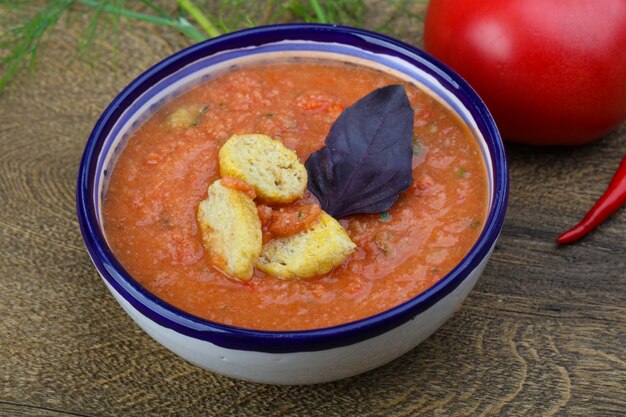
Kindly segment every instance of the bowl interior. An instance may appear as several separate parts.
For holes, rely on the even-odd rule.
[[[252,49],[247,48],[224,51],[207,57],[203,57],[160,80],[127,108],[104,139],[104,144],[97,160],[95,186],[97,193],[94,203],[99,226],[102,227],[102,212],[101,208],[106,192],[109,175],[119,155],[134,132],[153,114],[166,103],[197,85],[237,66],[259,65],[279,61],[291,61],[307,59],[325,60],[355,64],[379,70],[416,85],[453,111],[469,126],[481,149],[486,166],[489,184],[489,211],[493,203],[494,185],[494,167],[488,144],[473,115],[456,91],[451,90],[445,86],[426,69],[394,56],[369,51],[349,45],[306,41],[280,41],[258,46]]]
[[[424,310],[458,286],[472,269],[489,253],[502,227],[508,195],[508,173],[502,142],[492,119],[481,100],[463,80],[442,64],[415,48],[386,37],[362,30],[314,25],[283,25],[278,27],[252,29],[197,45],[164,60],[132,82],[112,103],[98,122],[88,141],[79,174],[77,193],[79,220],[85,243],[95,265],[105,280],[136,308],[156,322],[183,333],[219,344],[247,349],[274,351],[317,349],[364,339],[399,325]],[[165,103],[195,86],[233,67],[279,60],[300,60],[305,58],[340,61],[362,65],[386,72],[417,85],[454,111],[471,129],[482,151],[489,182],[489,214],[483,231],[477,242],[460,264],[430,289],[395,308],[371,317],[331,328],[294,332],[258,331],[213,323],[188,314],[165,303],[143,289],[118,263],[108,247],[103,229],[102,206],[105,197],[108,179],[117,158],[136,129]],[[282,347],[276,347],[275,338],[290,342]]]

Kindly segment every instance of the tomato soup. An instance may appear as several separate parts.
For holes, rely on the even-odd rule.
[[[479,145],[467,126],[448,108],[416,86],[379,71],[361,66],[321,61],[295,61],[229,69],[166,104],[133,133],[113,170],[104,201],[104,227],[108,243],[124,268],[149,291],[172,305],[197,316],[220,323],[261,330],[302,330],[338,325],[370,316],[400,304],[429,288],[459,263],[477,240],[487,215],[488,179]],[[233,279],[212,266],[204,248],[196,214],[200,201],[207,198],[207,187],[219,178],[218,152],[223,143],[234,134],[257,133],[268,135],[294,150],[302,162],[322,146],[332,124],[345,108],[377,88],[400,83],[404,85],[414,111],[413,183],[386,213],[350,216],[339,220],[357,247],[347,260],[327,274],[311,279],[284,280],[256,271],[250,282]],[[190,123],[172,123],[172,115],[189,108],[194,109],[186,115]]]

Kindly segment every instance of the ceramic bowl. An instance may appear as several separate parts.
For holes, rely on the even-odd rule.
[[[84,242],[94,264],[111,293],[136,323],[157,341],[189,362],[218,373],[239,379],[274,384],[306,384],[330,381],[358,374],[385,364],[412,349],[430,335],[447,320],[473,287],[486,265],[502,227],[507,204],[508,186],[507,164],[501,139],[490,114],[476,93],[454,72],[419,49],[386,36],[354,28],[308,24],[294,24],[253,28],[206,41],[183,50],[161,61],[134,80],[114,99],[97,122],[88,140],[80,166],[77,187],[78,218]],[[167,101],[215,74],[232,66],[267,60],[312,56],[348,61],[389,71],[400,77],[416,83],[446,103],[468,124],[478,140],[488,170],[490,194],[488,219],[476,244],[453,270],[428,290],[394,308],[364,319],[333,327],[304,331],[260,331],[235,327],[204,320],[173,307],[150,293],[129,275],[119,263],[108,246],[102,226],[102,203],[112,165],[133,130]]]

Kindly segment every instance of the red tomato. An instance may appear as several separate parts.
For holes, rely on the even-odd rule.
[[[427,9],[424,32],[425,49],[451,67],[470,83],[490,109],[502,134],[505,139],[536,145],[576,145],[592,141],[611,131],[626,119],[626,0],[431,0]]]

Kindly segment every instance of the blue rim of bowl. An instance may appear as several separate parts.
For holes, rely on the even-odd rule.
[[[509,186],[507,160],[501,138],[492,117],[481,99],[463,79],[444,64],[419,49],[390,37],[369,31],[345,26],[313,24],[286,24],[258,27],[228,34],[189,47],[161,61],[132,81],[110,104],[97,122],[88,139],[79,169],[76,194],[78,219],[84,243],[97,270],[112,288],[131,305],[150,320],[173,331],[229,349],[275,353],[315,351],[350,345],[382,334],[408,321],[427,309],[457,288],[489,253],[501,231],[506,211]],[[426,291],[399,305],[383,312],[357,321],[331,327],[299,331],[266,331],[249,329],[212,322],[187,313],[163,301],[148,291],[130,276],[114,257],[99,227],[94,206],[96,163],[105,138],[117,120],[128,106],[159,80],[202,57],[223,51],[261,45],[282,40],[298,40],[346,44],[372,52],[395,56],[427,71],[456,96],[469,111],[486,142],[494,169],[492,205],[480,237],[470,251],[454,269]]]

